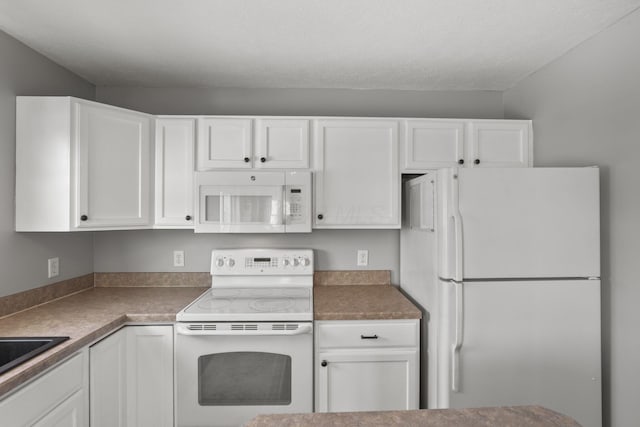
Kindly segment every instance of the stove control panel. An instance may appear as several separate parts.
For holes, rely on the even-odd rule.
[[[314,268],[313,251],[309,249],[230,249],[226,250],[213,250],[211,261],[211,275],[277,275],[281,276],[294,275],[313,275]]]

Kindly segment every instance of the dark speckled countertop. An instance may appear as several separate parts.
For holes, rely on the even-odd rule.
[[[325,285],[314,287],[314,320],[375,320],[398,319],[420,319],[422,315],[421,311],[404,296],[395,286],[387,285]]]
[[[330,413],[296,414],[282,414],[260,415],[247,422],[244,427],[351,427],[355,426],[378,427],[581,427],[576,421],[569,417],[539,406],[521,406],[517,407],[506,407],[463,409],[449,409],[393,411]]]

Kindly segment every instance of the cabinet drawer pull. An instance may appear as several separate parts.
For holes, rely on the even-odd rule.
[[[464,164],[464,159],[459,159],[458,162],[458,164],[462,164],[460,165]]]
[[[188,221],[189,221],[193,218],[189,215],[188,215],[184,218]]]
[[[374,335],[361,335],[361,339],[378,339],[378,335],[376,334]]]
[[[86,215],[81,215],[80,219],[82,220],[80,221],[86,221],[88,220],[88,216]]]
[[[324,360],[321,362],[321,366],[323,367],[326,367],[328,363],[326,360]]]
[[[266,158],[265,157],[261,157],[260,160],[262,163],[266,162]]]
[[[478,165],[479,163],[480,165],[480,159],[475,159],[474,164]]]
[[[243,159],[245,163],[246,163],[250,162],[250,158],[248,157],[244,157],[244,159]]]

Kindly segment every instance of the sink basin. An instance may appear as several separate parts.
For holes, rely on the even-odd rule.
[[[14,367],[69,339],[69,337],[5,337],[0,339],[0,374],[1,374]]]

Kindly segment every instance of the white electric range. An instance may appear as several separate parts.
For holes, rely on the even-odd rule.
[[[180,426],[217,426],[240,425],[260,413],[295,412],[312,412],[313,280],[313,251],[308,249],[231,249],[213,251],[211,261],[212,288],[178,313],[175,331],[176,355],[176,424]]]

